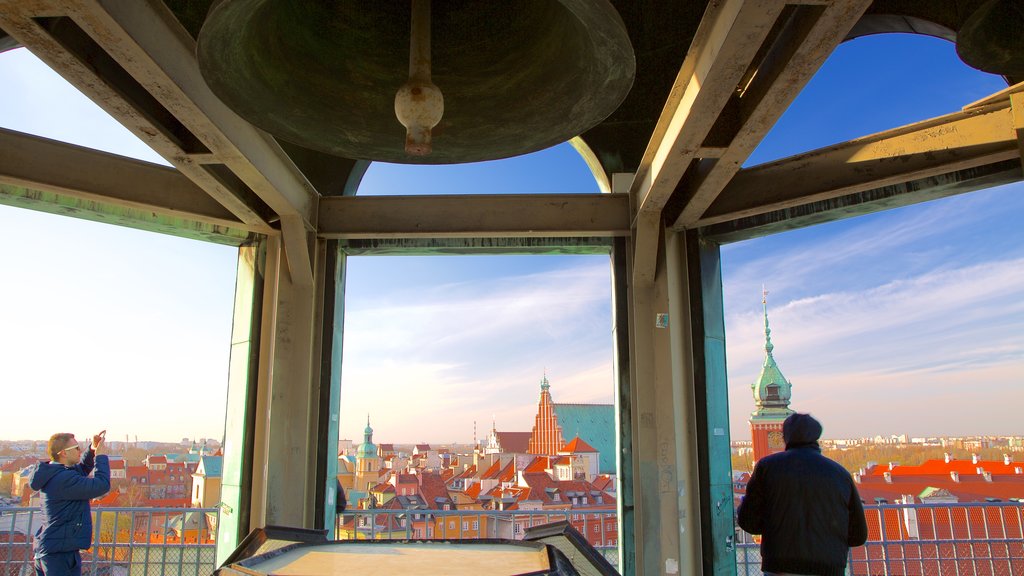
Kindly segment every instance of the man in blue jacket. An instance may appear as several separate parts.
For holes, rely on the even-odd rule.
[[[767,456],[757,462],[737,513],[739,527],[752,534],[761,534],[762,571],[766,574],[791,574],[829,576],[844,576],[850,546],[862,546],[867,539],[867,528],[861,499],[850,474],[837,463],[821,454],[818,440],[822,432],[822,425],[808,414],[793,413],[783,422],[783,436],[786,446],[785,451]]]
[[[30,488],[39,491],[43,520],[33,539],[35,572],[37,576],[80,576],[82,571],[80,551],[91,547],[92,527],[90,500],[106,494],[110,488],[110,469],[107,455],[95,455],[102,445],[106,430],[93,437],[91,445],[84,454],[73,434],[65,433],[54,434],[50,439],[47,448],[51,461],[39,463],[30,478]]]

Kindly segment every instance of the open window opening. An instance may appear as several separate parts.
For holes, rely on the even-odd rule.
[[[984,545],[985,522],[1002,516],[996,500],[1007,497],[994,469],[1005,472],[1004,481],[1021,489],[1024,477],[1014,473],[1024,454],[1012,407],[1024,399],[1014,375],[1023,369],[1019,335],[1024,328],[1024,311],[1019,304],[1024,288],[1024,233],[1018,223],[1024,211],[1024,185],[1015,183],[726,245],[721,248],[728,361],[734,500],[738,505],[756,460],[785,449],[781,423],[791,411],[809,412],[823,423],[822,451],[849,470],[868,509],[869,542],[851,553],[851,573],[876,570],[883,539],[887,554],[907,555],[920,539],[941,538]],[[961,65],[948,42],[919,36],[884,35],[859,39],[840,46],[750,159],[752,165],[950,112],[1006,87],[1002,80]],[[737,529],[739,570],[760,567],[757,546],[749,535]],[[996,520],[998,537],[1020,537],[1019,528]],[[927,521],[916,506],[941,504],[948,508],[928,510]],[[883,514],[879,503],[901,507]],[[977,483],[964,482],[968,467]],[[964,508],[986,502],[993,507],[971,509]]]
[[[52,457],[46,444],[54,433],[72,433],[83,450],[91,447],[98,432],[107,431],[97,451],[109,457],[111,490],[93,501],[93,552],[85,558],[89,565],[131,564],[131,547],[143,554],[181,556],[184,548],[211,563],[216,534],[225,431],[225,411],[237,251],[232,245],[155,233],[157,220],[127,228],[130,215],[96,200],[91,211],[82,203],[60,202],[60,192],[38,190],[5,182],[0,185],[0,244],[5,245],[0,298],[0,380],[3,384],[3,416],[0,420],[0,505],[5,509],[5,541],[27,543],[23,550],[11,546],[7,560],[18,560],[26,549],[31,559],[31,541],[7,538],[12,534],[31,534],[40,522],[38,492],[32,491],[25,468]],[[164,160],[25,49],[0,52],[0,74],[5,88],[0,96],[0,130],[6,139],[2,155],[17,152],[11,140],[42,142],[43,138],[71,144],[88,155],[100,151],[166,167]]]
[[[491,242],[467,240],[434,252],[409,242],[408,249],[387,255],[368,255],[353,247],[346,258],[344,342],[342,371],[338,481],[346,491],[347,509],[337,520],[337,538],[395,538],[415,529],[438,538],[522,538],[526,527],[567,519],[611,560],[617,557],[615,424],[610,241],[565,239],[539,242],[515,241],[497,252]],[[577,152],[567,144],[540,153],[498,162],[442,167],[370,165],[359,194],[598,192],[598,185]],[[392,517],[410,509],[430,510],[419,526],[395,524]]]

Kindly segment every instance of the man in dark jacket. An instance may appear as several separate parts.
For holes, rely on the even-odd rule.
[[[91,547],[92,523],[89,501],[107,493],[110,488],[110,469],[107,455],[96,455],[103,442],[106,430],[93,437],[91,445],[84,454],[73,434],[63,433],[55,434],[50,438],[47,449],[52,461],[39,463],[30,478],[30,488],[40,492],[40,502],[43,514],[43,520],[33,539],[35,572],[37,576],[80,576],[82,571],[80,551]]]
[[[793,413],[783,423],[783,436],[786,446],[785,451],[758,460],[747,487],[747,492],[738,509],[738,525],[747,532],[761,535],[762,569],[764,573],[843,576],[850,547],[863,545],[867,537],[867,528],[860,496],[849,473],[837,463],[820,454],[818,440],[822,432],[821,424],[808,414]]]

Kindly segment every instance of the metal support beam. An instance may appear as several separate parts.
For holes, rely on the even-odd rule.
[[[233,214],[178,171],[171,168],[18,132],[0,128],[0,182],[123,206],[165,214],[172,217],[198,221],[238,229],[253,229],[234,218]]]
[[[823,5],[790,7],[780,20],[747,82],[739,87],[730,106],[724,110],[712,135],[724,149],[715,160],[703,160],[697,169],[691,171],[676,193],[684,206],[671,227],[677,230],[693,227],[698,219],[719,195],[764,137],[835,48],[844,38],[870,4],[870,0],[842,0]]]
[[[700,488],[700,520],[702,539],[703,574],[718,576],[736,575],[735,536],[729,418],[724,315],[720,253],[719,245],[701,238],[697,230],[686,231],[685,243],[693,358],[693,385],[696,419],[698,484]]]
[[[1016,92],[1010,96],[1011,107],[1013,120],[1013,126],[1017,139],[1018,148],[1021,158],[1022,166],[1024,166],[1024,92]]]
[[[345,289],[345,279],[347,264],[347,255],[340,250],[338,241],[319,241],[323,251],[317,262],[321,262],[319,275],[322,295],[316,317],[320,319],[319,335],[316,348],[321,351],[318,369],[318,405],[317,428],[315,440],[317,448],[315,480],[317,484],[314,528],[328,530],[328,538],[335,536],[336,517],[339,422],[342,365]]]
[[[750,239],[808,226],[915,204],[922,202],[1021,181],[1022,177],[1022,167],[1019,159],[1014,159],[883,187],[827,200],[822,200],[720,223],[701,228],[702,235],[717,242],[726,243]]]
[[[221,508],[217,531],[217,565],[221,564],[234,550],[250,529],[253,493],[253,466],[255,423],[258,417],[256,410],[259,393],[258,383],[261,331],[261,325],[266,248],[265,241],[239,248],[229,366],[228,390],[226,403],[224,461],[221,494]]]
[[[631,313],[629,283],[629,260],[631,252],[628,240],[624,238],[615,238],[610,254],[612,270],[613,360],[615,384],[615,423],[617,463],[616,488],[619,544],[619,560],[617,565],[621,576],[636,576],[637,572],[635,505],[634,495],[633,426],[633,406],[631,393],[630,326]]]
[[[878,188],[984,166],[1019,157],[1021,152],[1010,106],[1003,102],[982,109],[956,113],[828,147],[740,171],[697,225],[705,226],[821,201],[826,201]]]
[[[633,275],[634,285],[649,285],[653,282],[655,257],[649,255],[660,231],[661,212],[682,177],[703,146],[705,140],[760,49],[784,6],[784,2],[773,0],[726,0],[711,4],[700,24],[642,160],[630,190],[635,202],[635,248],[638,252],[634,260]]]
[[[629,197],[623,194],[545,194],[541,195],[504,195],[328,197],[321,200],[319,206],[319,236],[323,238],[366,239],[372,238],[479,237],[595,237],[624,236],[629,234]]]

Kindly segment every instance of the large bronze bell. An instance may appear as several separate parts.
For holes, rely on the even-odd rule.
[[[964,62],[977,69],[996,74],[1018,78],[1024,75],[1024,0],[987,0],[978,7],[964,22],[957,35],[957,53]]]
[[[577,136],[609,116],[627,95],[635,74],[634,54],[622,20],[607,0],[435,0],[429,12],[430,79],[443,95],[443,115],[432,131],[428,155],[406,152],[406,130],[396,117],[396,92],[410,81],[411,0],[354,1],[274,0],[223,0],[212,8],[198,37],[198,59],[204,78],[219,97],[242,117],[277,137],[308,148],[343,157],[403,163],[441,164],[499,159],[543,149]]]

